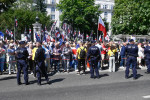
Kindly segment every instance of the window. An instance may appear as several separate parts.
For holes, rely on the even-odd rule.
[[[53,3],[51,4],[55,4],[55,0],[50,1]]]
[[[52,14],[53,13],[55,12],[55,8],[53,6],[51,9]]]
[[[104,9],[107,9],[107,5],[106,4]]]
[[[54,20],[55,20],[55,15],[51,15],[51,19]]]
[[[111,9],[113,10],[113,5],[111,5]]]
[[[107,17],[108,13],[106,12],[104,12],[104,17]]]

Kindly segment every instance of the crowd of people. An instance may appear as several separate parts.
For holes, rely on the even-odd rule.
[[[46,73],[59,73],[64,72],[68,73],[72,71],[74,71],[79,75],[85,75],[87,70],[90,69],[90,65],[88,61],[87,56],[88,50],[92,45],[91,41],[84,41],[86,42],[80,41],[65,41],[61,43],[59,42],[53,41],[49,41],[51,42],[42,42],[42,47],[45,51],[45,56],[44,54],[45,60],[45,65]],[[98,59],[98,64],[97,66],[99,70],[102,70],[109,69],[109,72],[116,72],[118,68],[125,68],[126,66],[126,61],[127,57],[126,52],[126,47],[129,43],[128,42],[118,43],[112,42],[112,41],[108,43],[97,41],[96,42],[95,46],[99,48],[99,51],[101,56],[99,60]],[[14,74],[16,74],[17,64],[16,54],[16,50],[19,46],[18,41],[15,41],[11,40],[9,41],[4,41],[0,42],[0,73],[1,75],[5,73],[6,74],[8,73],[9,75]],[[28,64],[28,72],[36,77],[36,72],[35,67],[36,69],[35,59],[35,55],[36,51],[38,48],[36,44],[36,42],[26,42],[25,48],[26,46],[28,53],[29,54],[27,59],[26,60]],[[148,69],[146,73],[148,74],[150,73],[149,68],[149,64],[147,60],[147,63],[145,57],[147,56],[145,48],[149,45],[150,45],[147,41],[142,43],[135,43],[138,47],[137,66],[138,64],[137,68],[148,67]],[[130,66],[132,69],[132,64]]]

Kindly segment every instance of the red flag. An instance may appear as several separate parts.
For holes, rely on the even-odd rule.
[[[99,15],[98,29],[98,30],[103,32],[104,36],[105,38],[107,34],[105,26],[103,21]]]
[[[102,39],[100,34],[99,39],[99,41],[102,42]]]

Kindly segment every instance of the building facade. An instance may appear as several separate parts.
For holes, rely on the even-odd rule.
[[[111,33],[111,22],[113,13],[114,1],[115,0],[95,0],[95,4],[100,6],[99,10],[102,11],[101,15],[102,19],[103,19],[107,20],[105,21],[109,23],[109,29],[108,33],[110,37]],[[51,19],[57,21],[56,26],[56,27],[60,27],[60,22],[61,24],[60,20],[59,16],[60,16],[62,12],[57,9],[56,6],[59,2],[59,0],[46,0],[45,2],[47,5],[47,14],[51,16]]]
[[[45,0],[46,5],[47,3],[47,8],[46,8],[48,16],[49,15],[50,15],[52,20],[57,21],[56,26],[56,27],[60,27],[60,18],[59,18],[61,14],[61,10],[60,12],[56,7],[56,6],[59,2],[59,0]]]
[[[112,33],[111,30],[111,24],[113,12],[113,8],[115,4],[114,1],[115,0],[95,0],[95,4],[100,6],[99,10],[102,11],[101,15],[100,15],[102,18],[103,19],[107,20],[105,21],[109,23],[109,31],[107,32],[110,37]]]

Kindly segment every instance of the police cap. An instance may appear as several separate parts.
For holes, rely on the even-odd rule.
[[[130,40],[129,42],[133,42],[135,40],[131,39]]]
[[[25,44],[25,41],[20,41],[19,43],[20,45]]]

